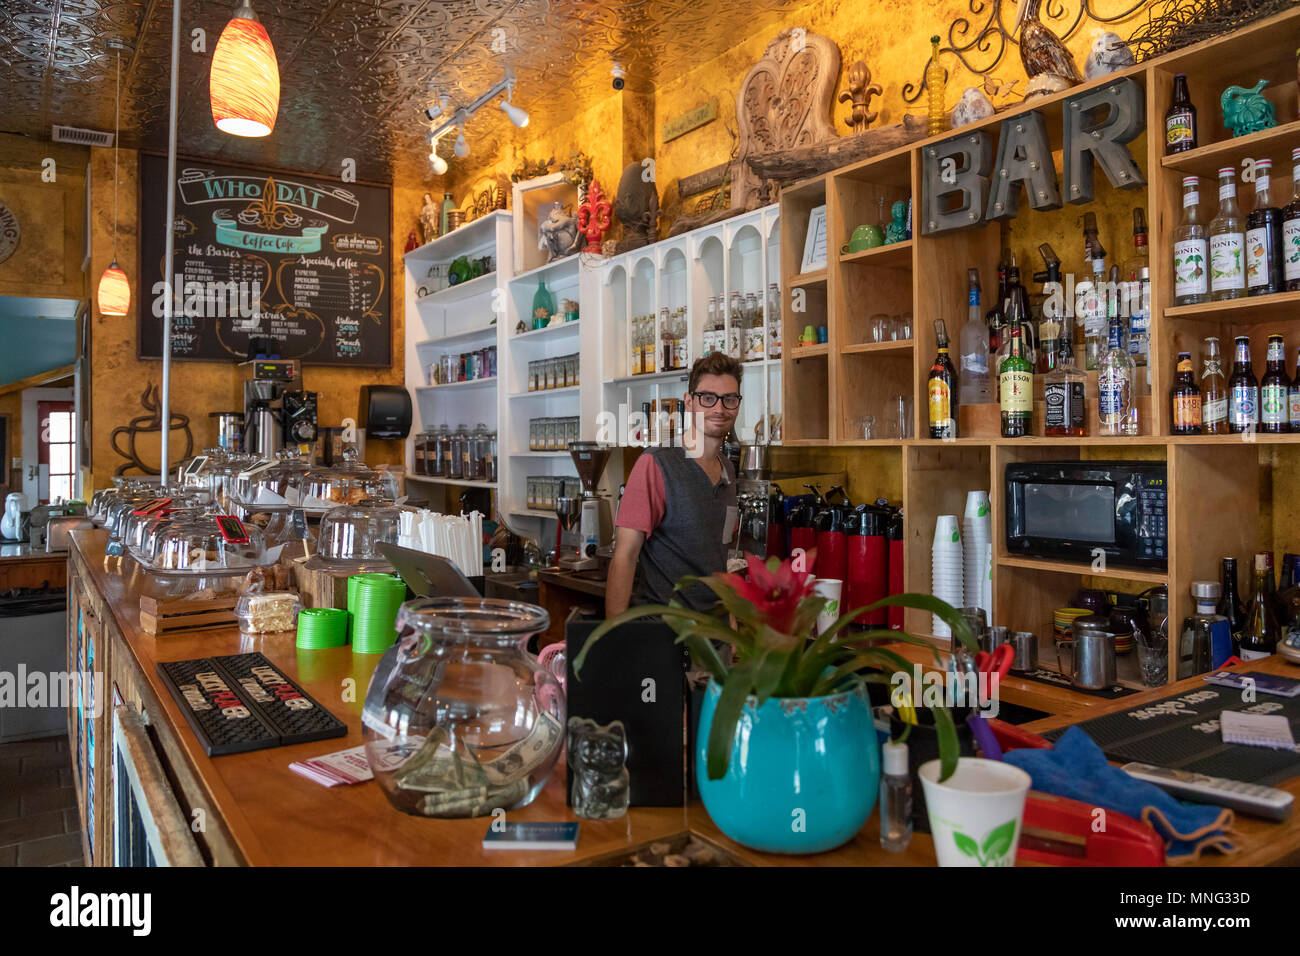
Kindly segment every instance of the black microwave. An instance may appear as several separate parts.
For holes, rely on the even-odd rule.
[[[1008,464],[1005,473],[1005,529],[1007,553],[1012,556],[1037,557],[1092,564],[1102,558],[1106,563],[1137,568],[1167,569],[1167,471],[1165,462],[1110,461],[1061,461]]]

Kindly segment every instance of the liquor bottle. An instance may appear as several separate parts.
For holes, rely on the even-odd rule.
[[[1283,266],[1286,291],[1300,291],[1300,146],[1292,151],[1293,167],[1293,190],[1291,200],[1282,211],[1282,228]]]
[[[1240,637],[1246,621],[1246,612],[1238,592],[1238,575],[1236,557],[1223,557],[1222,562],[1221,578],[1222,582],[1222,595],[1216,611],[1229,620],[1233,644],[1233,653],[1238,653]]]
[[[940,37],[934,34],[931,38],[932,53],[930,61],[926,68],[925,79],[928,89],[928,111],[927,134],[932,136],[944,132],[948,127],[944,100],[946,73],[940,61]]]
[[[764,333],[761,308],[756,293],[747,293],[745,300],[746,330],[746,340],[742,344],[745,361],[761,360],[764,356]]]
[[[999,366],[1001,427],[1001,437],[1024,437],[1032,434],[1033,394],[1033,366],[1024,355],[1022,340],[1022,325],[1017,322],[1011,322],[1008,329],[1008,353]]]
[[[930,438],[934,439],[957,438],[957,427],[959,396],[957,373],[949,357],[949,345],[945,322],[937,318],[934,322],[937,344],[937,354],[929,374],[927,382]]]
[[[672,322],[668,308],[664,307],[660,310],[658,327],[660,347],[659,366],[662,372],[676,368],[676,354]]]
[[[1288,418],[1290,431],[1294,433],[1300,433],[1300,350],[1297,351],[1297,358],[1296,373],[1288,390]]]
[[[739,361],[741,357],[742,340],[744,324],[743,309],[743,300],[739,291],[732,291],[728,307],[728,323],[726,333],[726,353]]]
[[[1209,301],[1208,270],[1208,243],[1206,230],[1202,220],[1199,205],[1199,179],[1195,176],[1188,176],[1183,179],[1183,209],[1181,221],[1174,231],[1174,254],[1175,304],[1181,306]],[[1296,274],[1300,281],[1300,268]]]
[[[1229,620],[1215,610],[1221,591],[1219,583],[1214,581],[1193,581],[1191,591],[1197,609],[1183,621],[1179,648],[1178,679],[1185,679],[1218,667],[1232,655],[1233,647]]]
[[[1253,591],[1240,639],[1238,656],[1247,661],[1270,656],[1275,652],[1280,629],[1268,594],[1271,573],[1269,562],[1272,553],[1260,552],[1254,556]]]
[[[1283,291],[1285,283],[1282,266],[1282,245],[1281,210],[1273,206],[1270,199],[1270,182],[1271,160],[1259,158],[1256,162],[1255,205],[1246,222],[1246,261],[1248,294],[1252,296]]]
[[[1291,383],[1285,369],[1285,349],[1281,333],[1269,334],[1266,358],[1266,370],[1259,387],[1259,410],[1260,432],[1276,434],[1289,432],[1289,392]]]
[[[1222,365],[1222,358],[1218,337],[1206,337],[1200,386],[1202,393],[1202,421],[1204,434],[1228,434],[1228,398],[1227,387]]]
[[[1251,366],[1250,342],[1248,336],[1236,336],[1233,372],[1228,382],[1228,428],[1231,433],[1254,432],[1259,424],[1259,387]]]
[[[985,317],[989,330],[989,347],[991,355],[996,356],[1001,346],[1005,320],[1003,308],[1007,295],[1007,267],[1005,263],[999,263],[998,270],[998,293]]]
[[[1059,356],[1064,306],[1061,282],[1060,260],[1048,242],[1039,245],[1039,252],[1045,263],[1045,272],[1035,274],[1034,279],[1041,283],[1043,300],[1038,328],[1038,354],[1037,369],[1040,374],[1046,374],[1055,368]]]
[[[1056,366],[1045,378],[1044,389],[1045,394],[1044,435],[1052,437],[1083,437],[1087,435],[1086,400],[1086,375],[1075,365],[1070,320],[1068,316],[1063,316],[1062,333],[1058,339],[1059,348]]]
[[[707,301],[705,325],[702,334],[701,347],[701,356],[707,356],[717,349],[715,335],[715,325],[718,318],[716,297],[710,296]]]
[[[1006,330],[1014,326],[1020,326],[1023,355],[1032,365],[1036,364],[1036,348],[1032,317],[1026,287],[1020,282],[1021,274],[1013,252],[1008,270],[1007,297],[1003,307],[1005,324],[1002,348],[1004,355],[1007,349]]]
[[[768,329],[768,358],[778,358],[782,357],[783,347],[782,320],[779,287],[777,283],[771,283],[768,288],[766,321]]]
[[[1098,377],[1098,405],[1101,435],[1138,435],[1138,423],[1135,386],[1135,365],[1125,346],[1122,321],[1116,316],[1110,320],[1109,343],[1108,349],[1101,362]]]
[[[1244,249],[1245,245],[1244,223],[1236,202],[1236,174],[1233,166],[1219,169],[1219,208],[1207,231],[1210,260],[1210,297],[1213,302],[1234,299],[1245,295]]]
[[[1171,389],[1171,400],[1172,418],[1171,433],[1175,435],[1196,435],[1202,432],[1202,398],[1200,390],[1194,380],[1194,367],[1190,352],[1179,352],[1177,360],[1174,385]]]
[[[1129,320],[1129,350],[1139,368],[1147,365],[1149,346],[1150,290],[1149,252],[1144,211],[1140,206],[1133,210],[1134,227],[1133,232],[1134,252],[1124,265],[1126,312]]]
[[[989,334],[980,309],[981,288],[977,269],[969,268],[968,273],[968,319],[960,332],[960,355],[959,398],[962,405],[986,404],[992,401],[989,373]]]
[[[1175,75],[1173,100],[1165,118],[1166,140],[1165,155],[1177,153],[1196,148],[1197,140],[1196,110],[1190,101],[1185,74],[1180,73]]]
[[[1097,369],[1107,328],[1106,301],[1104,285],[1105,277],[1105,250],[1099,242],[1095,213],[1089,212],[1084,216],[1084,248],[1082,265],[1075,291],[1076,301],[1075,311],[1077,332],[1082,335],[1081,343],[1084,350],[1085,368],[1089,370]]]

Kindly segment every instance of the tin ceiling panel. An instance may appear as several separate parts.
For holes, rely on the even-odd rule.
[[[429,180],[426,109],[443,90],[456,105],[468,103],[513,68],[518,78],[513,100],[543,126],[559,123],[610,93],[610,60],[617,58],[629,69],[628,89],[648,89],[721,53],[738,39],[728,25],[743,21],[751,33],[772,30],[799,0],[333,0],[253,0],[275,47],[281,75],[280,111],[274,133],[264,140],[242,140],[219,133],[211,122],[207,85],[209,56],[235,4],[232,0],[184,0],[182,11],[178,140],[183,154],[333,175],[347,156],[356,160],[359,178],[383,182]],[[47,139],[53,124],[112,130],[116,40],[129,46],[122,54],[122,144],[127,147],[166,150],[172,0],[3,0],[0,4],[0,96],[5,106],[4,130]],[[475,155],[492,155],[508,141],[526,139],[494,104],[481,110],[466,127]],[[206,53],[190,50],[196,29],[206,32]],[[450,159],[450,137],[440,147]]]

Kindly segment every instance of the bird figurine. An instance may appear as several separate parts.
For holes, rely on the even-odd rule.
[[[1130,47],[1116,34],[1109,31],[1098,31],[1085,62],[1085,79],[1090,80],[1105,76],[1134,64],[1135,59]]]
[[[1022,62],[1029,80],[1025,98],[1059,91],[1081,83],[1083,79],[1070,53],[1059,38],[1040,21],[1038,13],[1041,0],[1021,0],[1013,28],[1020,31],[1019,43]]]

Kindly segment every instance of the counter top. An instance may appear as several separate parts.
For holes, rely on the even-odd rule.
[[[602,580],[595,580],[570,571],[561,570],[557,568],[546,568],[538,571],[538,580],[552,586],[563,588],[599,597],[603,599],[606,592],[606,582]]]
[[[752,852],[721,836],[700,804],[679,808],[634,808],[623,818],[604,821],[583,820],[576,852],[482,851],[481,843],[490,819],[439,820],[408,816],[392,808],[376,783],[325,788],[288,770],[290,763],[362,744],[361,711],[368,682],[379,657],[354,655],[349,647],[313,652],[297,652],[292,635],[250,638],[232,628],[158,640],[139,630],[139,578],[129,559],[104,557],[105,531],[73,531],[74,548],[111,612],[142,679],[150,684],[171,732],[243,857],[248,864],[302,866],[377,865],[542,865],[588,863],[687,831],[695,832],[750,864],[770,865],[930,866],[935,859],[930,836],[917,833],[905,854],[888,854],[879,847],[876,814],[851,842],[833,852],[810,857],[792,857]],[[347,737],[213,758],[207,756],[156,671],[157,662],[248,652],[261,652],[348,725]],[[1300,847],[1300,820],[1281,825],[1244,820],[1240,824],[1248,849],[1234,858],[1208,857],[1206,864],[1274,862]],[[575,820],[565,803],[563,766],[559,765],[535,802],[508,815],[514,821]],[[1142,697],[1099,702],[1087,717],[1142,702]],[[1062,715],[1026,726],[1044,730],[1079,718]],[[1277,660],[1252,663],[1260,669],[1288,670]],[[1147,694],[1155,698],[1172,692],[1167,688]],[[1287,788],[1300,793],[1300,777]]]

